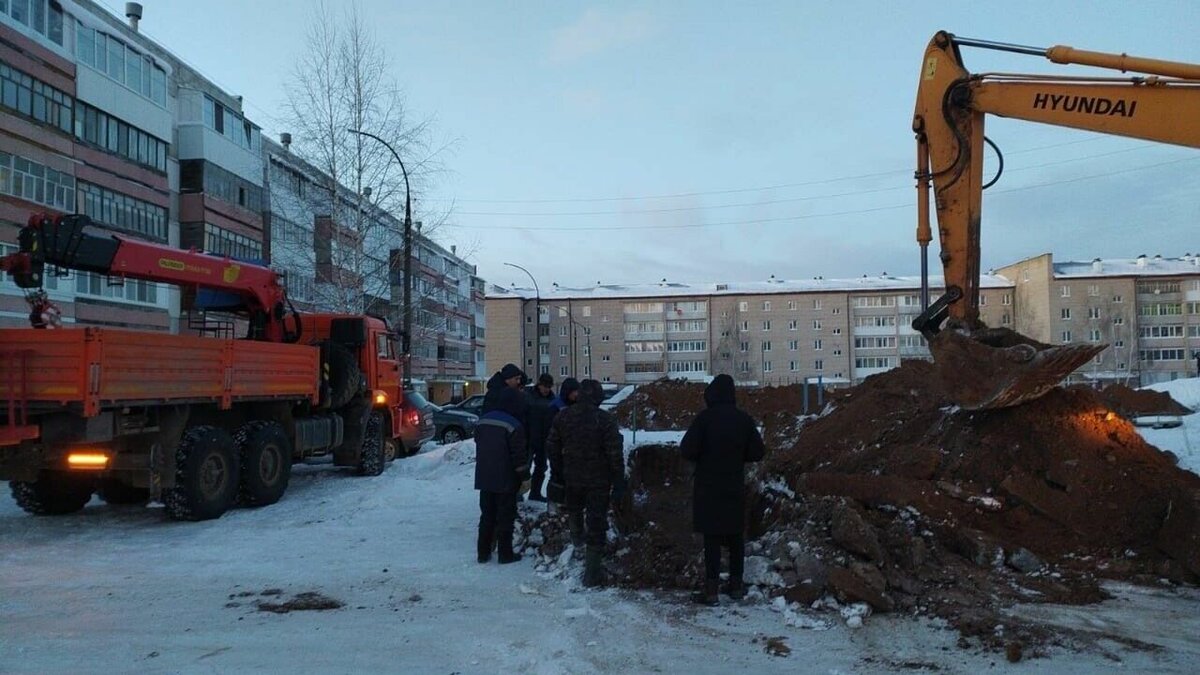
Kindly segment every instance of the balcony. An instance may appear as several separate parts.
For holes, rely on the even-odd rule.
[[[852,334],[856,336],[892,336],[897,334],[897,326],[856,326],[852,328]]]
[[[628,363],[659,363],[664,361],[664,352],[625,352],[625,361]]]
[[[626,382],[631,383],[651,382],[661,378],[665,375],[665,372],[651,372],[653,373],[637,372],[631,373],[627,372],[624,376]]]

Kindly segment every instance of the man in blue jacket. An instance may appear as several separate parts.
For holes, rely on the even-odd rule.
[[[505,387],[497,393],[495,407],[481,417],[475,428],[476,454],[475,488],[480,492],[480,518],[477,543],[478,562],[485,563],[490,560],[493,543],[497,547],[499,564],[507,564],[518,561],[522,558],[512,550],[518,496],[529,479],[530,463],[523,420],[525,415],[525,398],[519,390]]]

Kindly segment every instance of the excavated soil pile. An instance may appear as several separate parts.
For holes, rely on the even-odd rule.
[[[1122,384],[1114,384],[1095,392],[1106,407],[1127,418],[1132,418],[1145,415],[1184,415],[1191,414],[1191,410],[1173,399],[1168,393],[1144,389],[1134,389]]]
[[[968,643],[1035,656],[1049,643],[1076,647],[1091,637],[1021,622],[1002,611],[1017,602],[1090,603],[1104,599],[1099,578],[1195,583],[1200,576],[1200,477],[1175,467],[1170,456],[1145,443],[1133,427],[1089,389],[1056,389],[1031,404],[996,411],[970,412],[953,407],[936,380],[931,364],[917,361],[872,378],[856,388],[828,393],[825,414],[805,419],[789,444],[769,447],[767,460],[749,473],[747,580],[770,597],[783,597],[791,610],[827,606],[830,596],[845,604],[866,603],[875,611],[940,616],[959,629]],[[630,457],[631,489],[614,517],[620,537],[609,552],[609,573],[619,584],[637,588],[693,589],[701,576],[700,541],[691,531],[690,468],[674,446],[639,447]],[[669,420],[689,420],[702,406],[701,386],[655,383],[645,400]],[[534,542],[545,556],[556,556],[563,551],[563,525],[543,518]],[[779,390],[794,389],[793,407],[766,411],[796,421],[801,390],[781,387],[757,403],[785,401]],[[682,390],[684,403],[666,409],[656,396]],[[739,391],[744,406],[761,417],[754,397]]]

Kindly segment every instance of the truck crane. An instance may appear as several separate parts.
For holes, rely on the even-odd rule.
[[[237,503],[260,506],[277,502],[287,489],[292,463],[332,455],[334,465],[353,467],[363,475],[378,475],[397,450],[403,418],[400,364],[387,321],[377,317],[297,312],[288,301],[282,277],[270,268],[245,261],[133,239],[95,228],[87,216],[35,214],[18,234],[18,251],[0,259],[0,268],[28,293],[32,328],[0,328],[0,480],[8,480],[16,503],[33,514],[63,514],[81,510],[96,491],[109,503],[135,503],[159,498],[171,518],[189,520],[215,519]],[[65,327],[44,288],[45,275],[63,270],[98,273],[117,283],[130,279],[178,285],[192,301],[216,292],[219,308],[241,318],[248,330],[242,339],[97,327]]]
[[[964,409],[991,409],[1016,405],[1040,397],[1107,346],[1090,344],[1046,345],[1006,329],[985,327],[979,319],[982,194],[1004,170],[1002,154],[999,173],[985,185],[983,171],[985,144],[999,150],[984,134],[985,116],[990,115],[1200,148],[1200,65],[1080,50],[1064,46],[1040,48],[958,37],[946,32],[937,32],[927,46],[921,68],[913,124],[917,142],[917,240],[921,250],[922,312],[912,324],[928,340],[937,373],[952,397]],[[967,72],[960,54],[963,46],[1044,57],[1053,62],[1142,74],[1130,77],[1075,76]],[[946,292],[933,303],[929,302],[928,246],[932,239],[930,220],[930,188],[932,184]]]

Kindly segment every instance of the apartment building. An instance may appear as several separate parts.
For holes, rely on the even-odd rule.
[[[25,0],[0,4],[0,252],[12,252],[17,232],[32,212],[85,213],[101,226],[121,234],[158,242],[179,244],[175,196],[178,192],[178,165],[171,144],[178,91],[172,75],[178,71],[158,46],[89,0],[61,4],[52,0]],[[178,326],[178,298],[161,286],[144,282],[111,280],[95,274],[74,272],[66,276],[48,275],[45,288],[63,311],[63,321],[170,331]],[[0,284],[0,325],[27,325],[28,310],[21,290],[5,278]]]
[[[548,372],[560,379],[565,376],[594,377],[606,382],[637,383],[665,377],[701,379],[724,372],[744,384],[780,384],[819,380],[832,385],[853,383],[899,365],[903,360],[930,358],[923,338],[910,328],[912,319],[920,312],[919,278],[882,275],[855,279],[771,280],[747,283],[606,285],[584,288],[555,287],[539,297],[533,289],[492,287],[487,297],[487,371],[496,371],[506,362],[521,363],[528,373]],[[982,314],[990,325],[1013,325],[1013,284],[1007,279],[989,274],[982,279]]]
[[[1014,282],[1017,305],[1016,327],[1032,338],[1048,343],[1089,342],[1105,344],[1109,347],[1071,377],[1075,381],[1120,382],[1136,386],[1197,375],[1200,364],[1200,256],[1187,255],[1177,258],[1139,256],[1132,259],[1098,259],[1088,262],[1055,262],[1049,253],[995,270]]]

